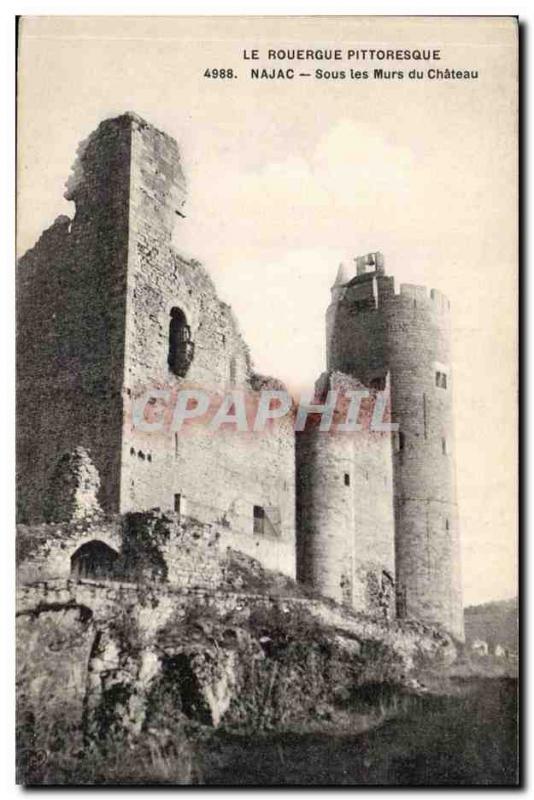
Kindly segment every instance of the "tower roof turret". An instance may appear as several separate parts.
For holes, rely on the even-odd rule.
[[[334,284],[334,286],[339,286],[344,285],[350,281],[353,277],[348,266],[342,262],[340,263]]]

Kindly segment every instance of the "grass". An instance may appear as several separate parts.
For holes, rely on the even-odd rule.
[[[203,783],[207,785],[303,785],[326,786],[359,785],[403,786],[412,785],[437,786],[511,786],[517,784],[517,682],[510,678],[486,679],[476,678],[457,696],[438,697],[434,695],[412,698],[411,707],[402,714],[367,732],[335,734],[331,732],[288,732],[249,737],[218,731],[205,746],[201,756]]]

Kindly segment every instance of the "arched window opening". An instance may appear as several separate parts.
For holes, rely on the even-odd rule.
[[[71,577],[79,579],[90,578],[113,578],[117,576],[117,571],[119,555],[115,550],[103,542],[96,540],[92,540],[77,549],[71,558]]]
[[[171,371],[177,376],[184,377],[193,359],[194,353],[194,344],[191,338],[191,330],[184,313],[179,307],[173,307],[170,312],[168,364]]]

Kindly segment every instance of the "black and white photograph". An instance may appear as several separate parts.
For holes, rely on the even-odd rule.
[[[518,17],[509,16],[21,16],[17,28],[16,507],[16,782],[24,786],[387,787],[518,786],[518,153]]]

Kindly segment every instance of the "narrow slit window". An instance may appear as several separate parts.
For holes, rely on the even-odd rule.
[[[406,618],[407,614],[407,598],[406,587],[399,583],[396,588],[396,609],[398,618]]]
[[[253,510],[253,530],[255,534],[263,534],[265,530],[265,510],[262,506],[254,505]]]
[[[182,513],[181,512],[181,494],[179,493],[175,493],[174,496],[174,512],[178,514]]]
[[[344,476],[344,482],[345,486],[350,486],[350,475],[349,473],[345,473]]]
[[[447,389],[447,377],[446,373],[440,371],[436,371],[435,376],[435,384],[437,388]]]
[[[235,357],[230,358],[229,369],[229,378],[231,385],[235,384],[236,380],[237,371],[236,366],[236,361]]]

